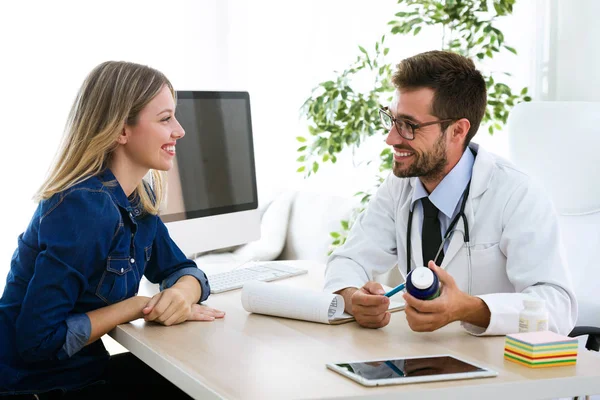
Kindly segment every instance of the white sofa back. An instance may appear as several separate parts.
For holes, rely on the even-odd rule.
[[[358,203],[359,198],[337,196],[329,194],[304,191],[297,191],[295,195],[291,207],[285,244],[279,259],[286,260],[300,259],[326,262],[332,239],[329,232],[341,231],[340,221],[349,218],[352,211]]]

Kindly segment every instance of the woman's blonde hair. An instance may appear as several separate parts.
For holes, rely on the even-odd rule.
[[[146,66],[128,62],[107,61],[99,65],[88,75],[79,91],[70,112],[61,146],[46,180],[36,194],[35,199],[39,201],[48,198],[73,186],[99,173],[106,168],[117,145],[117,140],[125,125],[135,125],[141,110],[167,85],[175,99],[175,92],[170,82],[161,72]],[[163,193],[164,172],[151,169],[153,195],[146,190],[144,180],[138,185],[133,194],[138,200],[146,212],[157,215]]]

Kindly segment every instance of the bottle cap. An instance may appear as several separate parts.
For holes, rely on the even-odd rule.
[[[529,298],[523,300],[524,307],[528,309],[535,309],[544,308],[545,306],[545,302],[543,299]]]
[[[428,268],[424,267],[417,267],[411,272],[410,277],[412,283],[414,287],[418,289],[423,290],[427,289],[433,285],[434,281],[434,275],[432,271]]]

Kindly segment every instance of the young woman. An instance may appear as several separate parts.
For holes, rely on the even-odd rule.
[[[123,62],[105,62],[92,71],[81,88],[71,111],[63,144],[48,178],[37,194],[39,205],[26,231],[19,236],[0,306],[0,395],[16,395],[20,398],[141,398],[168,390],[169,398],[186,395],[130,354],[109,357],[99,338],[118,325],[140,318],[169,326],[191,320],[208,321],[223,317],[224,313],[198,304],[209,296],[210,288],[205,274],[186,258],[170,237],[166,228],[157,215],[163,192],[161,173],[172,167],[177,141],[186,134],[175,118],[175,91],[163,74],[146,66]],[[160,283],[161,292],[151,298],[136,295],[142,274],[154,283]],[[152,177],[150,185],[143,179],[149,171]]]

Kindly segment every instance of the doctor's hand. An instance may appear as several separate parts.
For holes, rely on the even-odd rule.
[[[454,321],[462,321],[471,323],[486,328],[489,324],[490,313],[485,302],[479,298],[466,294],[459,289],[451,275],[430,260],[428,267],[438,276],[441,286],[441,293],[439,297],[432,300],[419,300],[407,293],[403,295],[406,302],[405,315],[411,330],[419,332],[432,332]]]
[[[385,292],[383,288],[379,283],[373,282],[367,282],[361,289],[351,288],[344,289],[342,294],[347,304],[346,311],[350,312],[355,318],[359,325],[369,328],[380,328],[389,324],[391,315],[388,311],[390,301],[388,297],[382,296]]]

